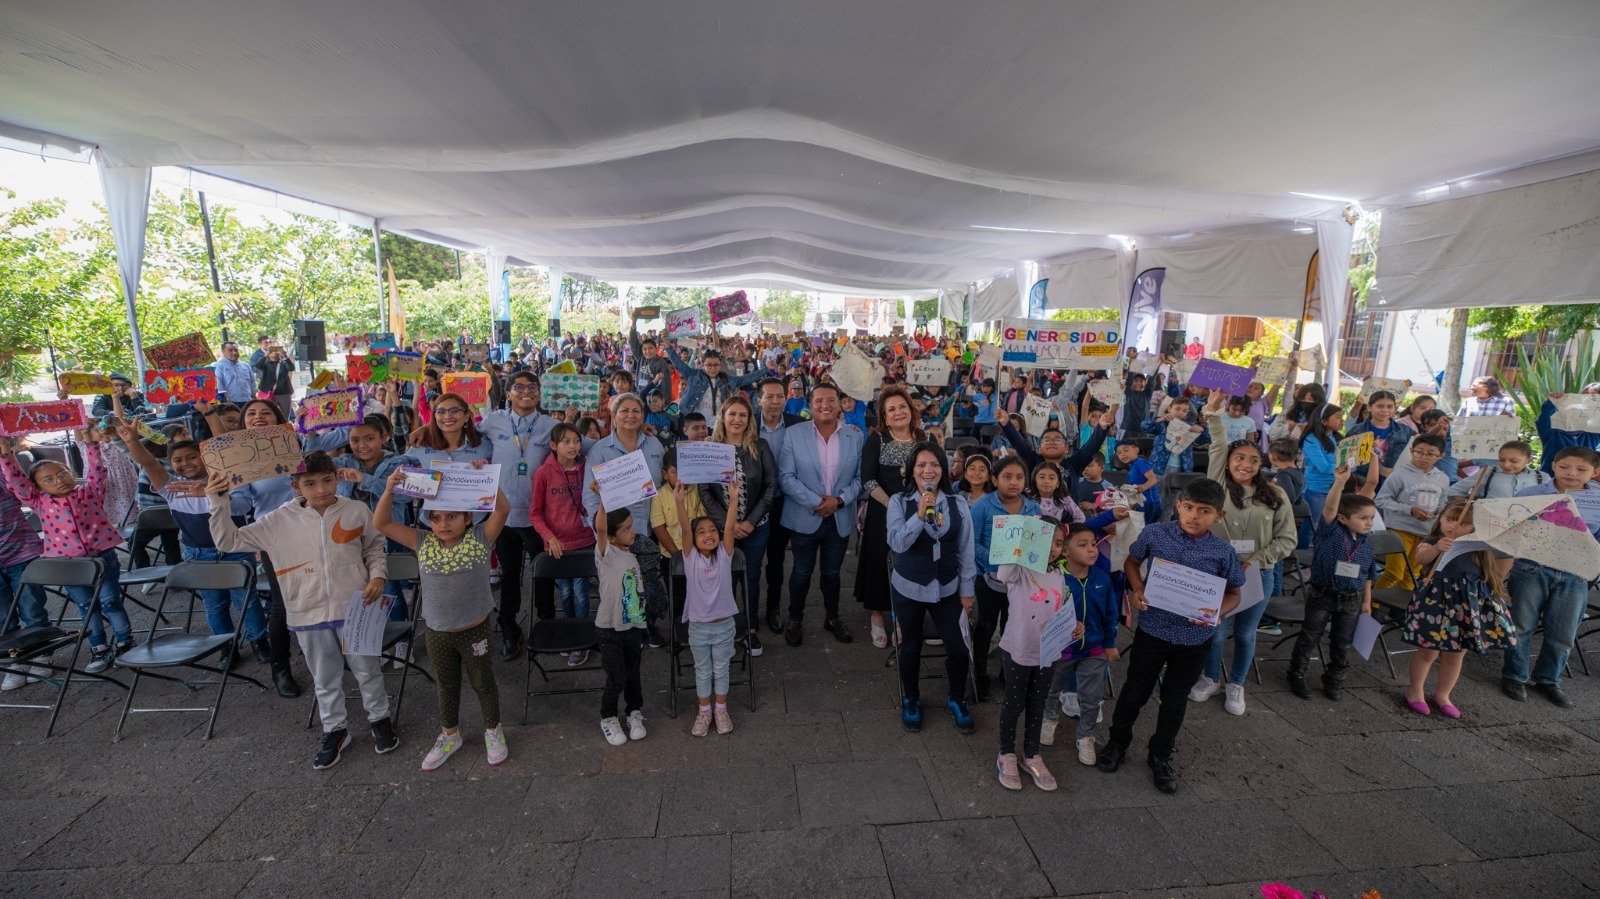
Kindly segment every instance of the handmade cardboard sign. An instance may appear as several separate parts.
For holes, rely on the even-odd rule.
[[[1244,396],[1249,385],[1255,376],[1255,371],[1249,368],[1228,364],[1211,358],[1202,358],[1197,361],[1195,369],[1189,380],[1190,385],[1218,390],[1230,396]]]
[[[359,423],[363,417],[362,393],[360,387],[351,387],[310,395],[301,400],[298,406],[295,425],[301,433],[310,434],[331,428],[349,426]]]
[[[348,382],[354,384],[387,382],[390,377],[390,357],[386,354],[347,357],[347,367],[346,378]]]
[[[388,366],[389,377],[395,380],[416,382],[422,379],[425,366],[424,359],[420,354],[395,351],[385,354]]]
[[[113,386],[108,374],[81,372],[64,372],[59,375],[60,388],[70,395],[108,395],[113,393]]]
[[[1310,347],[1295,351],[1290,355],[1296,367],[1304,371],[1315,371],[1320,370],[1326,366],[1326,358],[1321,345],[1314,345]]]
[[[1370,462],[1374,446],[1374,436],[1369,432],[1346,438],[1338,443],[1336,447],[1335,469],[1365,465]]]
[[[635,317],[642,320],[653,320],[659,318],[661,314],[661,307],[657,305],[655,306],[643,306],[635,310]]]
[[[404,466],[401,470],[403,478],[393,489],[393,493],[411,497],[434,498],[439,492],[442,476],[441,472],[434,470],[426,470]]]
[[[1557,430],[1591,432],[1600,432],[1600,395],[1590,394],[1569,394],[1551,401],[1557,410],[1551,417],[1551,426]]]
[[[218,398],[215,372],[208,368],[185,368],[176,370],[147,370],[145,374],[145,395],[147,400],[154,403],[192,402],[201,400],[215,402]]]
[[[1468,417],[1455,419],[1451,425],[1452,451],[1457,459],[1496,459],[1500,448],[1506,442],[1518,439],[1520,435],[1520,421],[1513,416],[1493,415]]]
[[[1122,381],[1111,378],[1105,378],[1092,381],[1089,385],[1089,393],[1091,398],[1109,407],[1122,405],[1125,400],[1125,393]]]
[[[1029,436],[1039,437],[1048,425],[1050,413],[1054,409],[1049,400],[1031,395],[1023,397],[1022,408],[1022,413],[1028,429]]]
[[[1000,515],[993,518],[988,563],[992,565],[1007,564],[1017,564],[1041,573],[1045,571],[1050,559],[1055,526],[1039,517],[1020,515]]]
[[[285,425],[234,431],[206,440],[201,444],[202,458],[209,472],[223,472],[231,487],[239,487],[257,481],[294,473],[304,460],[298,437],[290,427]]]
[[[308,390],[313,391],[321,391],[330,385],[334,381],[335,373],[329,369],[325,369],[319,373],[307,385]]]
[[[545,407],[554,410],[564,410],[575,407],[583,411],[593,412],[599,409],[602,389],[601,380],[598,376],[571,374],[553,374],[547,373],[542,380],[542,400]]]
[[[745,291],[740,290],[728,295],[714,298],[708,302],[713,323],[740,316],[750,312],[750,307]]]
[[[1279,384],[1287,380],[1289,371],[1290,362],[1287,357],[1263,357],[1256,360],[1256,379],[1267,385]]]
[[[147,362],[158,368],[167,369],[176,369],[208,366],[216,360],[202,332],[195,332],[155,346],[145,348],[144,353]]]
[[[665,316],[665,337],[674,338],[692,336],[699,333],[701,329],[699,312],[697,307],[691,307],[667,312]]]
[[[1397,402],[1404,398],[1412,383],[1411,379],[1396,379],[1376,377],[1370,377],[1363,381],[1357,402],[1367,403],[1372,394],[1379,391],[1387,391],[1394,395]]]
[[[487,344],[468,344],[463,349],[462,353],[465,360],[470,363],[475,363],[482,364],[487,362],[489,353],[489,348]]]
[[[913,385],[930,386],[945,386],[949,384],[950,370],[950,363],[941,357],[936,359],[913,360],[907,361],[907,378],[909,383]]]
[[[0,404],[0,436],[16,436],[87,428],[88,421],[82,400],[56,400],[43,402]]]
[[[470,406],[485,406],[488,402],[489,375],[485,373],[458,373],[446,373],[442,378],[442,388],[444,393],[453,393],[459,396]]]

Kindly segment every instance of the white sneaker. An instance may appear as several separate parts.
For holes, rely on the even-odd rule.
[[[0,691],[10,691],[18,689],[32,683],[36,683],[38,679],[29,677],[19,673],[7,673],[0,682]]]
[[[1077,694],[1074,692],[1063,692],[1061,695],[1060,704],[1063,714],[1071,718],[1077,718],[1080,714],[1080,706]]]
[[[1195,702],[1203,702],[1216,695],[1221,691],[1221,685],[1216,681],[1206,676],[1202,675],[1189,692],[1189,700]]]
[[[399,660],[412,661],[411,650],[411,644],[405,640],[394,644],[393,650],[390,654],[395,657],[388,662],[389,667],[393,670],[400,670],[404,668],[404,663]]]
[[[1225,709],[1228,713],[1238,716],[1244,715],[1246,710],[1243,685],[1227,684],[1225,688]]]
[[[1097,704],[1096,724],[1103,723],[1103,708],[1104,702],[1102,701]]]
[[[618,718],[613,716],[601,720],[600,725],[603,733],[608,743],[613,746],[625,745],[628,738]]]
[[[627,720],[627,734],[628,738],[635,741],[644,739],[647,734],[644,724],[644,717],[641,710],[635,710],[628,715]]]
[[[1078,759],[1082,764],[1089,766],[1095,765],[1097,761],[1096,743],[1093,736],[1076,739],[1076,743]]]
[[[1047,718],[1042,723],[1040,741],[1042,745],[1050,746],[1054,744],[1055,733],[1058,721]]]

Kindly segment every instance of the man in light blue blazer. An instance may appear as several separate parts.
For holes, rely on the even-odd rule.
[[[863,438],[858,429],[842,424],[839,391],[833,384],[816,384],[809,399],[813,420],[786,428],[779,455],[779,473],[784,502],[780,524],[790,532],[794,561],[789,583],[790,595],[789,619],[785,629],[786,644],[799,647],[803,640],[803,614],[819,552],[821,560],[821,587],[826,615],[824,626],[839,642],[850,643],[851,635],[839,616],[840,571],[850,535],[854,529],[861,485],[860,472]]]

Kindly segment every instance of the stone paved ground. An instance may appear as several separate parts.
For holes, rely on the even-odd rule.
[[[1004,791],[994,780],[996,704],[977,707],[978,733],[962,737],[937,713],[919,736],[900,730],[895,682],[846,587],[845,605],[860,639],[845,647],[822,633],[816,608],[801,649],[771,638],[759,663],[760,705],[752,714],[738,695],[732,736],[692,739],[688,715],[668,718],[665,652],[646,654],[648,738],[616,749],[603,744],[593,694],[536,699],[531,724],[520,725],[521,664],[499,666],[512,758],[497,770],[487,767],[478,741],[433,775],[416,767],[433,738],[435,701],[424,681],[408,686],[399,752],[379,758],[360,740],[332,771],[310,769],[317,736],[303,727],[310,699],[289,702],[245,688],[233,693],[211,742],[201,741],[203,715],[138,715],[118,745],[110,741],[122,693],[104,685],[73,689],[55,737],[43,740],[44,713],[1,709],[0,894],[19,896],[637,896],[1026,896],[1249,897],[1273,879],[1343,898],[1377,887],[1385,897],[1482,896],[1576,897],[1600,895],[1600,678],[1573,677],[1574,712],[1502,699],[1490,664],[1473,658],[1457,696],[1468,717],[1459,723],[1406,712],[1381,660],[1359,666],[1343,703],[1299,701],[1281,687],[1283,663],[1267,663],[1242,720],[1225,714],[1219,700],[1191,706],[1179,749],[1180,793],[1169,798],[1154,791],[1140,755],[1116,776],[1079,766],[1067,740],[1043,753],[1063,784],[1058,793]],[[478,734],[476,706],[468,693],[464,730]],[[141,689],[141,699],[174,700],[176,689]]]

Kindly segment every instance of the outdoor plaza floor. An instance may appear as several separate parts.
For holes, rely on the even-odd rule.
[[[1154,790],[1142,751],[1155,711],[1147,706],[1125,768],[1111,776],[1076,762],[1068,728],[1043,753],[1062,789],[1006,791],[995,780],[997,702],[975,706],[977,733],[961,736],[938,705],[943,681],[925,681],[929,710],[922,734],[901,730],[893,669],[867,639],[866,615],[850,597],[855,556],[846,558],[844,609],[858,639],[843,646],[824,633],[815,592],[802,648],[765,635],[757,712],[735,688],[732,735],[692,738],[692,673],[675,721],[667,716],[667,651],[645,651],[647,740],[609,748],[597,727],[597,694],[534,698],[531,724],[520,725],[523,662],[497,665],[511,757],[497,769],[485,764],[475,698],[463,689],[465,748],[434,774],[417,767],[437,731],[432,686],[416,677],[407,685],[397,753],[375,756],[356,699],[350,702],[354,743],[333,770],[310,768],[319,733],[304,726],[311,703],[230,685],[214,739],[203,742],[203,714],[134,715],[120,743],[110,742],[124,693],[108,685],[73,686],[54,738],[42,739],[47,712],[0,710],[4,763],[0,767],[0,895],[32,897],[369,896],[1027,896],[1252,897],[1273,881],[1338,897],[1517,896],[1569,897],[1600,895],[1600,680],[1575,673],[1567,686],[1578,708],[1564,712],[1537,698],[1515,704],[1498,692],[1498,656],[1469,659],[1457,697],[1463,721],[1407,712],[1381,658],[1357,665],[1342,702],[1302,701],[1285,691],[1282,662],[1263,663],[1264,686],[1250,682],[1246,716],[1226,715],[1220,698],[1190,707],[1176,757],[1181,789],[1171,798]],[[181,689],[144,683],[140,704],[187,703]],[[39,684],[0,698],[38,700],[49,688]]]

